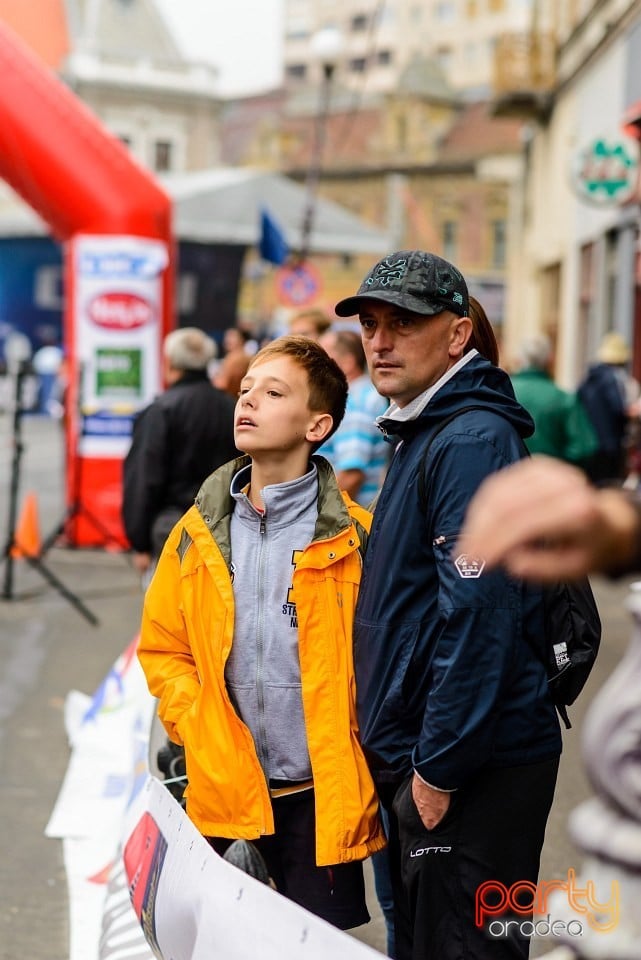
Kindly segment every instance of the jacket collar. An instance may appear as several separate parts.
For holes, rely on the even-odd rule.
[[[395,401],[391,402],[387,410],[382,416],[377,418],[377,422],[390,421],[402,423],[414,420],[419,417],[436,393],[479,353],[476,349],[472,349],[453,365],[434,383],[403,408],[399,407]]]
[[[231,491],[233,479],[238,472],[251,464],[251,457],[242,456],[220,467],[205,480],[196,497],[195,504],[203,520],[217,542],[229,540],[229,525],[235,502]],[[313,540],[328,539],[337,535],[351,525],[351,517],[339,490],[333,468],[324,457],[316,455],[311,458],[317,470],[318,480],[318,513]]]
[[[307,512],[317,500],[318,490],[317,469],[312,460],[307,473],[291,481],[265,486],[260,493],[264,504],[264,511],[258,510],[252,503],[245,491],[251,479],[251,467],[245,467],[233,477],[231,485],[231,494],[236,504],[235,514],[252,523],[257,523],[264,517],[272,528],[292,525],[303,514]]]

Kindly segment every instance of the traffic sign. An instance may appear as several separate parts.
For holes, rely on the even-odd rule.
[[[276,278],[277,288],[281,302],[291,306],[298,307],[306,306],[316,299],[321,289],[322,282],[319,272],[309,262],[293,266],[281,268],[278,272]]]

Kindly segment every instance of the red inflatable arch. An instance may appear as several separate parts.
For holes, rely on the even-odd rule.
[[[171,226],[171,202],[152,176],[134,162],[123,145],[102,126],[84,104],[5,26],[0,25],[0,175],[45,220],[65,250],[65,351],[69,370],[66,431],[67,466],[65,536],[75,546],[126,545],[120,519],[122,461],[133,411],[148,401],[160,386],[160,352],[163,335],[173,327],[173,246]]]

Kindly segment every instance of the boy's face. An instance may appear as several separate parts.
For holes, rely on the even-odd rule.
[[[326,413],[315,413],[309,410],[309,389],[307,372],[289,356],[279,356],[253,365],[242,380],[235,412],[234,427],[235,445],[242,451],[252,456],[262,453],[287,453],[301,448],[304,444],[321,442],[331,429],[333,417]]]

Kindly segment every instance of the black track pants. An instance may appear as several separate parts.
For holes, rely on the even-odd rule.
[[[429,832],[423,825],[411,795],[411,777],[398,786],[379,785],[380,799],[390,814],[389,848],[395,904],[396,960],[522,960],[529,955],[529,938],[520,935],[520,923],[529,918],[509,912],[485,919],[482,928],[476,925],[477,890],[488,881],[496,881],[508,889],[519,881],[537,882],[541,850],[557,777],[558,757],[540,763],[482,771],[468,786],[452,794],[450,806],[442,822]],[[503,936],[505,921],[516,919],[520,922],[507,925],[508,936]]]

